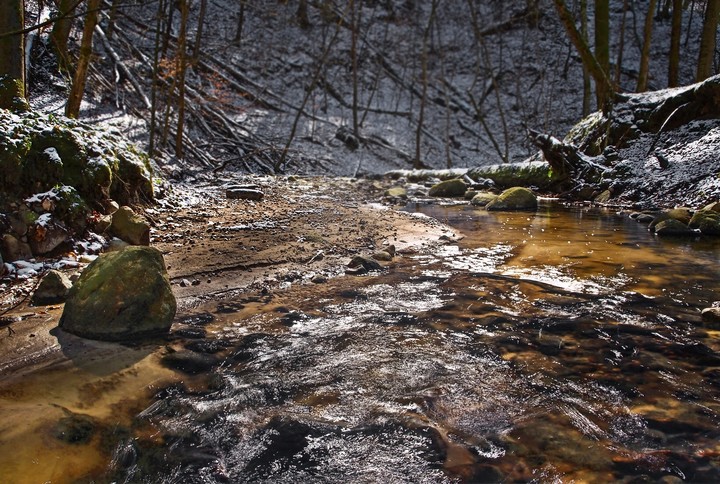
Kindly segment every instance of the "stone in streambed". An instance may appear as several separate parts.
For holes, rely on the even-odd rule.
[[[689,227],[692,229],[699,229],[703,235],[720,235],[720,213],[713,210],[702,209],[694,214],[689,223]]]
[[[141,216],[137,214],[129,207],[123,206],[118,209],[112,216],[112,222],[109,228],[110,233],[120,239],[133,245],[139,245],[148,246],[150,243],[150,227],[147,221]]]
[[[226,197],[229,199],[237,199],[244,200],[259,201],[263,199],[264,193],[256,188],[244,187],[228,187],[226,190]]]
[[[452,179],[443,181],[432,186],[427,194],[432,197],[463,197],[467,190],[467,186],[463,180],[459,179]]]
[[[110,341],[130,340],[167,333],[172,323],[176,310],[176,301],[171,289],[162,254],[154,248],[134,246],[115,252],[102,254],[84,270],[77,282],[70,290],[59,325],[65,331],[86,338]]]
[[[389,197],[394,198],[406,199],[408,196],[407,191],[405,188],[399,187],[394,187],[387,189],[385,192],[385,196]]]
[[[35,305],[44,305],[60,303],[66,300],[68,293],[72,286],[72,283],[66,275],[56,270],[51,270],[43,277],[32,297],[32,303]]]
[[[538,205],[537,197],[529,189],[522,187],[513,187],[504,191],[494,200],[489,203],[485,206],[486,210],[492,211],[511,210],[536,210]]]
[[[488,192],[479,192],[471,199],[470,203],[474,206],[479,206],[484,207],[498,198],[498,195]]]
[[[654,226],[656,235],[668,235],[672,236],[681,235],[691,235],[695,233],[694,231],[689,228],[683,223],[677,220],[672,218],[665,219]]]

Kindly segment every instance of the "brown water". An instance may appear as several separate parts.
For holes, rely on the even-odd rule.
[[[59,466],[51,482],[265,482],[593,482],[649,480],[720,481],[720,332],[703,328],[698,311],[718,299],[720,240],[658,239],[624,214],[546,206],[536,213],[490,213],[465,207],[409,206],[448,223],[467,235],[458,245],[443,245],[432,255],[403,255],[384,274],[333,279],[328,285],[293,287],[282,293],[207,305],[175,326],[174,354],[163,349],[125,370],[121,381],[156,381],[162,373],[143,363],[156,356],[175,369],[180,381],[118,404],[111,419],[92,406],[72,411],[95,415],[101,428],[89,443],[65,444],[46,436],[35,444],[38,456],[58,448],[69,456],[84,452],[93,465]]]

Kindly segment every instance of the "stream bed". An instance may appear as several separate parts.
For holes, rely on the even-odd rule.
[[[713,238],[659,239],[626,215],[583,207],[567,208],[545,202],[536,213],[494,213],[465,206],[411,205],[405,209],[437,218],[466,235],[460,242],[443,245],[431,254],[409,253],[396,258],[387,271],[360,277],[339,277],[320,285],[293,285],[285,291],[198,306],[175,326],[172,349],[155,358],[183,377],[115,407],[129,416],[112,422],[101,416],[103,430],[89,442],[96,462],[80,476],[68,470],[53,482],[150,482],[178,483],[253,482],[667,482],[720,480],[720,331],[703,326],[699,311],[720,298],[720,244]],[[61,454],[83,442],[52,447]]]

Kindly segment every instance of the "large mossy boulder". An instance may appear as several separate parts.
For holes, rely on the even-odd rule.
[[[176,311],[176,301],[171,289],[167,272],[162,255],[157,249],[137,246],[101,255],[85,269],[69,293],[59,325],[65,331],[86,338],[110,341],[136,340],[144,337],[163,334],[169,330]]]
[[[463,197],[467,190],[467,186],[463,180],[455,178],[457,179],[444,180],[432,186],[427,195],[434,197]]]
[[[486,210],[493,211],[516,210],[536,210],[538,205],[537,198],[533,192],[526,188],[522,187],[514,187],[508,189],[503,192],[494,200],[490,202],[485,206]]]
[[[673,218],[668,218],[656,224],[654,228],[657,235],[666,236],[682,236],[695,234],[695,232],[682,222]]]
[[[109,197],[125,205],[153,200],[150,160],[118,134],[97,128],[88,124],[51,114],[32,112],[15,114],[0,108],[0,193],[10,199],[22,198],[63,185],[72,186],[89,205],[100,207]]]
[[[703,235],[713,235],[715,236],[720,235],[720,213],[711,209],[703,209],[695,213],[689,222],[689,227],[692,229],[699,229]]]
[[[143,245],[148,246],[150,243],[150,226],[146,220],[141,216],[135,213],[130,207],[125,206],[118,209],[112,216],[112,221],[109,230],[111,234],[132,245]]]

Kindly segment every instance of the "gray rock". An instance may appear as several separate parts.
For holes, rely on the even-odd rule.
[[[374,259],[378,261],[382,261],[387,262],[392,260],[393,259],[393,255],[391,255],[388,251],[382,250],[383,251],[378,251],[372,254],[372,259]]]
[[[120,251],[102,254],[84,270],[76,284],[70,290],[59,325],[64,330],[85,338],[113,341],[131,340],[168,332],[176,311],[176,301],[171,289],[163,257],[159,251],[150,247],[134,246]]]
[[[311,282],[315,283],[316,284],[322,284],[327,282],[327,277],[321,274],[316,274],[311,278]]]
[[[258,201],[263,200],[264,194],[261,190],[246,188],[226,188],[226,197],[229,199],[236,199]]]
[[[450,179],[437,183],[431,187],[428,193],[430,197],[463,197],[467,189],[466,183],[460,179]]]
[[[387,189],[385,192],[385,196],[389,197],[396,198],[406,199],[408,196],[407,191],[405,188],[399,187],[394,187]]]
[[[701,313],[702,319],[705,325],[713,329],[720,329],[720,307],[711,307],[703,309]]]
[[[35,305],[44,305],[61,303],[65,301],[72,284],[69,278],[64,274],[55,270],[51,270],[43,277],[32,297],[32,303]]]
[[[148,246],[150,243],[150,227],[147,221],[141,216],[137,214],[130,207],[124,206],[118,209],[112,216],[112,221],[108,230],[113,235],[133,245],[141,245]]]
[[[677,220],[672,218],[667,219],[662,221],[655,225],[655,233],[659,235],[691,235],[695,233],[694,231],[690,229],[687,225]]]
[[[492,211],[509,210],[536,210],[538,205],[537,197],[529,189],[522,187],[514,187],[508,189],[503,192],[494,200],[490,202],[485,206],[486,210]]]
[[[31,248],[33,254],[42,255],[50,253],[61,245],[69,240],[69,234],[64,225],[50,214],[43,214],[28,228],[28,242]]]
[[[18,260],[27,260],[32,258],[32,251],[29,244],[22,242],[15,237],[9,234],[4,234],[0,243],[0,252],[3,258],[7,262],[14,262]]]
[[[377,271],[382,270],[382,266],[375,260],[362,256],[356,256],[349,262],[348,267],[352,269],[356,268],[361,267],[367,271]]]

